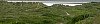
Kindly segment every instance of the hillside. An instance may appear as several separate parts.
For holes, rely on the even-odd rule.
[[[99,16],[100,10],[100,6],[99,8],[100,4],[99,2],[95,3],[94,2],[92,3],[93,2],[89,3],[85,3],[81,6],[71,6],[73,7],[69,6],[66,6],[58,4],[54,4],[53,6],[47,6],[42,3],[36,2],[31,3],[30,1],[30,3],[20,2],[15,3],[11,2],[0,1],[0,24],[93,24],[93,21],[95,16]]]

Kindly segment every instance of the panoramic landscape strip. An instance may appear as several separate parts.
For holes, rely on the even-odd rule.
[[[59,4],[59,2],[56,4],[54,4],[50,6],[48,6],[50,4],[54,3],[53,2],[51,3],[47,2],[49,3],[45,2],[47,3],[45,4],[42,2],[12,2],[4,1],[0,1],[0,24],[99,24],[100,12],[100,2],[96,2],[82,3],[76,3],[72,2],[74,3],[70,3],[64,2],[65,3],[60,2]],[[66,5],[67,4],[81,4],[83,5],[78,5],[74,6]],[[47,5],[46,4],[47,4],[49,4]]]

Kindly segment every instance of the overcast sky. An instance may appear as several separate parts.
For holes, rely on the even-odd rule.
[[[90,1],[97,1],[97,2],[100,2],[100,0],[26,0],[26,1],[66,1],[66,2],[90,2]],[[12,1],[25,1],[25,0],[12,0]],[[11,0],[10,0],[11,1]]]

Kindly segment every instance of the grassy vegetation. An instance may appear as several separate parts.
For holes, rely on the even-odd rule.
[[[73,7],[62,5],[56,4],[52,6],[47,6],[41,3],[35,2],[31,3],[30,1],[30,3],[20,2],[15,3],[11,2],[0,1],[0,24],[62,24],[60,23],[65,24],[93,24],[93,21],[95,16],[99,16],[100,10],[100,6],[99,8],[100,4],[99,2],[94,3],[96,2],[90,3],[85,3],[81,6],[71,6]],[[69,14],[71,15],[68,15]]]

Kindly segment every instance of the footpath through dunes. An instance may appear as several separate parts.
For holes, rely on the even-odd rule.
[[[83,5],[79,6],[67,6],[59,4],[55,4],[51,6],[47,6],[42,3],[34,2],[28,2],[30,3],[23,2],[19,2],[13,3],[15,2],[9,2],[1,1],[0,4],[0,24],[59,24],[57,23],[61,24],[92,24],[93,19],[94,21],[94,16],[96,16],[98,14],[97,11],[99,12],[99,4],[98,2],[98,6],[94,3],[87,3]],[[92,5],[92,6],[91,7],[91,5]],[[87,23],[85,23],[85,22],[86,22]]]

